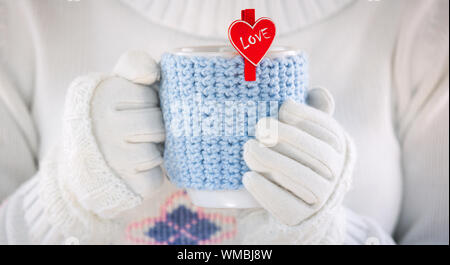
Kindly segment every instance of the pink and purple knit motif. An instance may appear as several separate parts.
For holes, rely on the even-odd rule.
[[[146,218],[140,221],[132,223],[127,227],[126,232],[127,240],[132,243],[139,244],[162,245],[192,245],[215,244],[234,237],[236,233],[236,219],[232,216],[227,216],[217,213],[208,213],[202,208],[195,206],[190,203],[186,203],[189,199],[185,191],[178,191],[171,195],[161,207],[159,216],[155,217]]]

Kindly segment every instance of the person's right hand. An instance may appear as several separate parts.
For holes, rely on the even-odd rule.
[[[133,190],[144,198],[152,195],[163,183],[163,174],[160,166],[163,161],[159,144],[163,142],[165,138],[163,119],[159,103],[158,93],[155,88],[150,86],[159,78],[159,67],[151,57],[143,52],[128,52],[121,57],[114,70],[114,75],[102,80],[97,86],[91,102],[93,133],[96,138],[101,152],[104,156],[107,163],[117,175],[121,177]]]
[[[26,217],[33,238],[38,241],[52,242],[52,238],[59,234],[66,238],[73,235],[85,243],[96,242],[116,228],[115,218],[140,204],[144,197],[148,197],[162,185],[164,178],[160,165],[163,161],[159,144],[164,141],[165,135],[163,121],[157,91],[150,86],[159,78],[159,66],[150,56],[143,52],[128,52],[121,57],[112,74],[89,74],[73,81],[67,93],[63,118],[63,127],[62,138],[42,162],[38,180],[40,187],[36,200],[31,197],[27,201],[39,201],[38,206],[33,212],[40,213]]]

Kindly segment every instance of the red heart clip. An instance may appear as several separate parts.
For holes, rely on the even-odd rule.
[[[242,20],[236,20],[229,26],[228,35],[230,41],[236,50],[246,59],[255,66],[257,66],[267,52],[273,41],[276,33],[275,25],[269,18],[263,17],[257,20],[253,26]]]

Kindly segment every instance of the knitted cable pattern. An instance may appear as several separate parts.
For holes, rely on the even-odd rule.
[[[217,57],[183,56],[171,54],[164,54],[161,61],[162,81],[160,91],[161,104],[167,133],[164,154],[166,170],[171,180],[179,187],[207,190],[225,190],[242,188],[242,175],[249,170],[242,156],[244,143],[254,136],[254,126],[259,118],[270,116],[276,117],[280,106],[288,97],[303,104],[308,83],[307,70],[307,60],[303,52],[296,55],[276,58],[264,58],[257,67],[257,79],[253,82],[245,82],[244,77],[244,61],[239,55],[232,58]]]

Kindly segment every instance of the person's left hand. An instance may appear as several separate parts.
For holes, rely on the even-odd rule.
[[[301,235],[290,235],[296,239],[295,243],[317,243],[324,240],[337,213],[350,182],[354,153],[352,144],[350,139],[340,125],[332,116],[334,109],[334,102],[330,93],[326,89],[318,88],[309,91],[308,104],[300,104],[288,99],[281,107],[279,113],[279,120],[268,118],[261,119],[256,126],[256,139],[249,140],[244,147],[244,158],[248,166],[252,171],[246,173],[243,177],[244,186],[267,211],[280,223],[280,227],[284,226],[290,230],[301,228]],[[340,243],[340,238],[328,239],[329,243]]]

